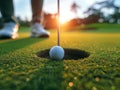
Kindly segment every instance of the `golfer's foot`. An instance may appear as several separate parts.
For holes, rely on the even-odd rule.
[[[30,35],[32,37],[38,37],[36,38],[43,37],[49,37],[50,33],[51,32],[46,31],[41,24],[37,23],[36,23],[32,25],[32,29]]]
[[[10,38],[14,39],[18,37],[18,24],[17,24],[13,22],[7,22],[9,23],[5,23],[4,26],[0,31],[0,38],[2,39],[6,39]]]

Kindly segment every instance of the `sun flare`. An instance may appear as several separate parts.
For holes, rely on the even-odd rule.
[[[60,18],[60,24],[65,24],[67,21],[65,18]]]
[[[61,8],[60,17],[60,24],[64,24],[68,22],[69,21],[74,18],[74,15],[71,11],[63,9],[64,8]]]
[[[68,22],[71,18],[72,17],[70,13],[68,17],[68,14],[64,12],[62,12],[60,16],[60,24],[64,24]]]

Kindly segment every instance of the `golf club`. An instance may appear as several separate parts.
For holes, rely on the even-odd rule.
[[[57,7],[58,11],[57,13],[58,13],[57,19],[58,19],[57,31],[58,33],[58,46],[60,46],[60,0],[58,0],[57,4],[58,8]]]

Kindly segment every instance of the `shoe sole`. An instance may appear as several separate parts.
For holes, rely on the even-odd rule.
[[[37,36],[34,34],[35,35],[31,34],[30,37],[37,38],[47,38],[51,35],[44,34]]]
[[[0,39],[10,39],[12,37],[10,36],[2,35],[1,37],[0,35]]]
[[[48,38],[50,36],[48,35],[42,35],[38,36],[38,38]]]
[[[4,35],[0,36],[0,39],[14,39],[18,37],[18,35],[17,33],[15,37],[15,35],[13,36]]]

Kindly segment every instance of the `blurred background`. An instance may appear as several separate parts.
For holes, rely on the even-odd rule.
[[[81,25],[82,27],[87,24],[98,23],[111,23],[120,24],[120,0],[60,0],[60,19],[61,27],[67,29],[69,29],[69,26],[73,27],[75,26],[79,26]],[[17,17],[20,24],[25,26],[29,26],[31,22],[31,11],[30,0],[14,0],[15,14],[16,18]],[[56,19],[57,11],[57,0],[44,0],[43,13],[44,11],[44,19],[43,24],[46,29],[53,29],[57,27]],[[1,18],[1,13],[0,16]]]

